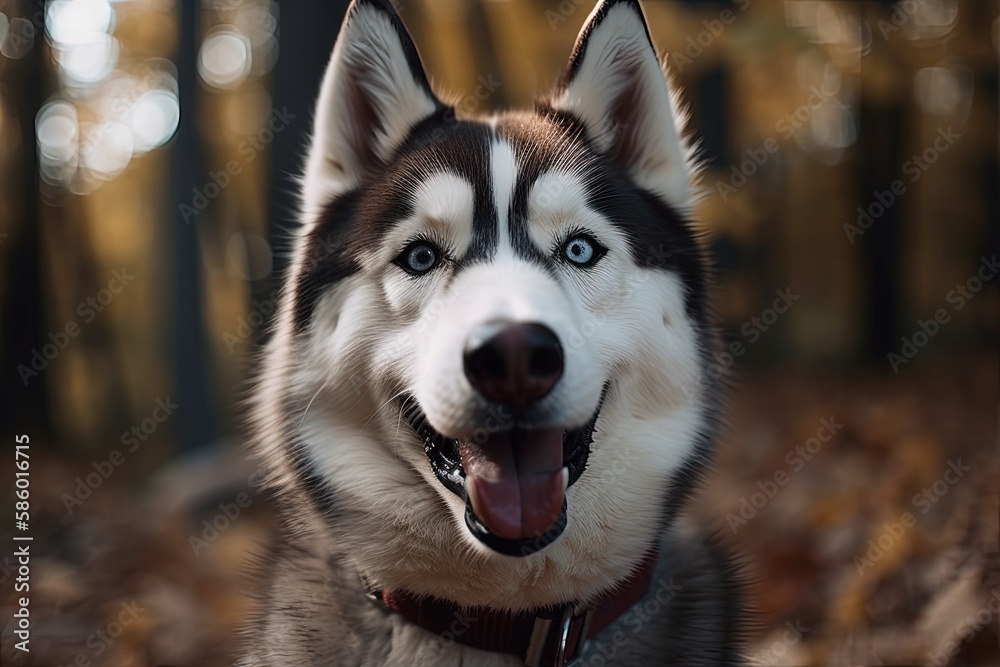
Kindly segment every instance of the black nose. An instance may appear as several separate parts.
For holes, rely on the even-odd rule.
[[[467,341],[464,352],[464,371],[472,386],[487,400],[518,408],[522,408],[547,396],[562,376],[564,368],[562,347],[555,333],[545,325],[534,323],[513,323],[501,321],[488,323],[475,329]]]

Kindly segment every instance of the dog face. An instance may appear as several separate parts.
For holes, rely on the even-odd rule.
[[[304,220],[278,326],[262,378],[255,418],[281,487],[299,493],[324,515],[336,546],[375,585],[452,599],[462,604],[527,608],[593,596],[622,579],[652,545],[689,485],[713,421],[705,363],[710,346],[702,257],[687,222],[693,194],[690,154],[680,137],[678,114],[637,2],[608,0],[589,17],[556,90],[532,112],[508,113],[485,119],[461,118],[432,92],[412,41],[387,0],[356,0],[349,10],[323,83],[303,188]]]

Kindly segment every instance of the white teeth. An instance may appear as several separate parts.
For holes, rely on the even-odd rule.
[[[468,474],[465,479],[465,490],[469,501],[474,511],[478,516],[479,513],[478,502],[475,482],[475,478]]]
[[[568,467],[563,467],[561,470],[563,486],[563,493],[565,494],[569,484],[569,472]]]

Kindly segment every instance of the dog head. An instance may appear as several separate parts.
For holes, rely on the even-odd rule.
[[[279,322],[258,396],[256,417],[282,487],[299,490],[330,525],[336,548],[376,585],[451,599],[464,604],[525,608],[593,596],[619,581],[642,559],[687,490],[712,426],[712,384],[705,372],[710,344],[703,259],[688,222],[694,194],[691,153],[681,137],[681,120],[637,1],[605,0],[589,17],[554,92],[531,111],[465,119],[434,94],[406,28],[387,0],[356,0],[349,10],[322,86],[303,188],[303,220]]]

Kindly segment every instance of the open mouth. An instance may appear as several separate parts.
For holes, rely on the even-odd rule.
[[[607,391],[607,386],[592,418],[583,426],[568,430],[557,428],[524,429],[515,424],[506,430],[478,430],[473,439],[460,441],[442,435],[431,426],[416,400],[411,396],[402,401],[402,417],[421,439],[432,470],[442,485],[466,502],[465,520],[470,532],[487,547],[504,555],[522,557],[537,552],[553,543],[566,528],[566,491],[584,472],[592,444],[595,425]]]

